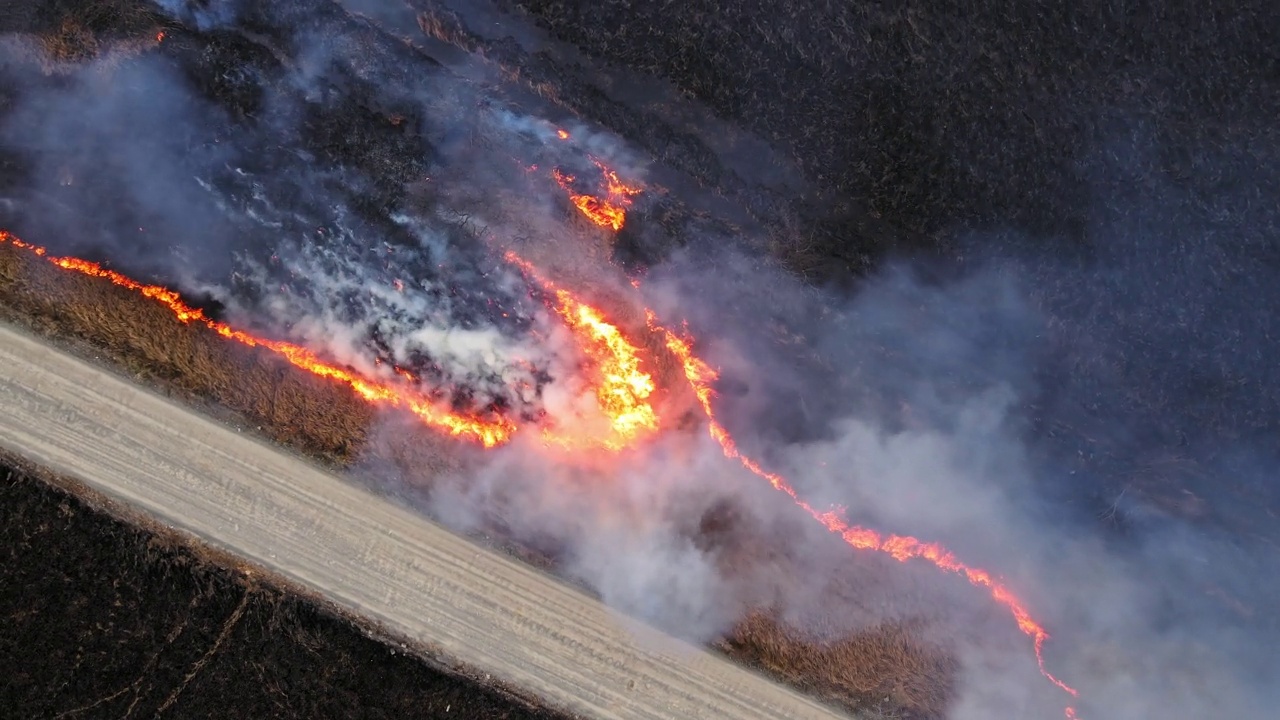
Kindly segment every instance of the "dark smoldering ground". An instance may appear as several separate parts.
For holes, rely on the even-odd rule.
[[[1181,712],[1257,718],[1274,698],[1276,554],[1280,541],[1280,207],[1280,10],[1268,2],[1188,9],[1153,3],[1086,4],[741,2],[458,2],[355,0],[339,3],[117,2],[10,3],[0,14],[0,31],[39,33],[48,55],[73,63],[165,26],[167,43],[127,88],[100,92],[90,114],[48,112],[86,80],[53,72],[34,86],[4,73],[3,102],[21,110],[0,151],[0,220],[29,235],[194,289],[246,271],[233,257],[257,258],[266,278],[306,285],[271,264],[278,228],[337,247],[360,231],[414,244],[395,212],[440,199],[420,176],[475,159],[455,118],[438,121],[411,90],[448,74],[406,49],[361,31],[350,10],[392,34],[432,32],[436,57],[475,50],[490,63],[477,72],[520,76],[559,122],[575,115],[614,130],[635,152],[661,160],[650,172],[672,192],[639,208],[613,251],[628,266],[648,267],[695,327],[723,330],[723,410],[745,441],[790,470],[820,458],[867,479],[851,484],[819,470],[795,473],[804,490],[847,505],[868,524],[934,536],[1035,578],[1037,602],[1062,626],[1114,638],[1115,649],[1078,653],[1069,670],[1109,675],[1094,715],[1140,718],[1161,711],[1203,682],[1216,707],[1183,702]],[[134,583],[168,615],[191,600],[188,587],[154,557],[127,543],[66,572],[68,594],[89,598],[104,576]],[[488,299],[519,296],[500,281],[487,284],[488,260],[468,246],[466,228],[445,224],[440,241],[467,282],[439,279],[452,303],[441,322],[489,324]],[[308,43],[336,28],[374,48],[364,65],[307,74]],[[100,521],[39,498],[13,505],[11,529]],[[232,225],[208,199],[174,196],[193,167],[252,223]],[[151,153],[114,152],[102,119],[151,127]],[[189,251],[218,246],[189,274],[154,256],[180,230]],[[393,663],[368,671],[406,688],[421,668]],[[118,625],[121,636],[164,633],[140,611]],[[242,589],[211,580],[210,602],[233,611]],[[186,100],[148,96],[153,87],[178,88],[209,110],[193,117]],[[476,387],[499,386],[503,367],[457,376]],[[259,282],[236,286],[243,309],[263,309]],[[959,718],[994,712],[980,696],[952,711]],[[761,329],[797,340],[794,352],[760,340]],[[477,97],[461,92],[429,103],[473,107]],[[347,642],[338,624],[319,624],[324,642]],[[149,182],[121,200],[120,177]],[[68,154],[60,139],[73,134],[87,154]],[[352,342],[385,353],[374,332]],[[786,269],[758,270],[767,253]],[[15,613],[35,600],[15,592]],[[515,402],[479,391],[485,403]],[[520,316],[502,332],[521,333]]]

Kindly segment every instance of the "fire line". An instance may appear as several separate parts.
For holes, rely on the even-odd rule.
[[[622,450],[658,428],[657,414],[647,400],[656,388],[650,374],[641,369],[640,351],[616,326],[606,321],[603,312],[578,299],[574,294],[542,277],[531,265],[510,253],[508,259],[556,299],[552,308],[574,336],[579,350],[588,358],[598,376],[595,388],[596,403],[607,423],[606,429],[549,427],[542,431],[546,441],[566,449],[583,450],[598,447],[613,451]],[[181,323],[204,325],[222,337],[249,346],[267,349],[299,368],[346,385],[370,403],[407,409],[430,427],[491,448],[508,442],[519,429],[511,419],[502,416],[484,417],[453,412],[408,387],[365,378],[349,370],[325,362],[311,350],[292,343],[258,337],[207,317],[202,310],[184,303],[178,293],[162,286],[146,285],[96,263],[75,258],[51,256],[45,248],[24,241],[0,229],[0,242],[25,250],[61,268],[106,280],[165,305]],[[396,367],[395,374],[411,383],[418,380],[410,371]]]
[[[921,558],[944,572],[960,575],[1010,612],[1020,631],[1032,639],[1038,668],[1051,683],[1074,698],[1079,692],[1056,677],[1046,667],[1043,648],[1050,635],[1032,616],[1022,600],[989,571],[965,564],[944,546],[901,535],[885,534],[849,523],[838,511],[820,510],[810,505],[782,475],[765,470],[757,461],[741,453],[728,429],[718,419],[713,403],[718,372],[694,354],[691,340],[659,324],[655,314],[646,308],[648,329],[662,338],[668,351],[680,362],[685,377],[707,419],[709,433],[725,455],[764,480],[851,547],[883,553],[900,562]],[[505,417],[483,418],[451,412],[407,388],[361,377],[351,371],[323,362],[312,350],[287,342],[257,337],[206,316],[203,311],[184,303],[176,292],[160,286],[143,284],[91,261],[50,255],[45,248],[25,242],[1,229],[0,240],[63,269],[105,280],[163,304],[183,323],[203,325],[223,337],[250,347],[261,347],[313,374],[345,384],[368,402],[409,410],[429,426],[453,436],[493,447],[509,441],[518,428]],[[643,369],[640,351],[603,313],[538,273],[536,267],[509,251],[505,259],[521,270],[555,300],[551,308],[562,318],[598,374],[597,401],[611,428],[605,437],[590,440],[609,449],[620,449],[658,428],[656,414],[647,400],[656,388],[652,376]],[[544,430],[545,439],[570,449],[583,447],[582,438]],[[1065,707],[1066,720],[1079,720],[1074,706]],[[416,380],[410,372],[397,367],[397,375]]]
[[[0,229],[0,243],[7,242],[17,248],[28,251],[58,267],[90,276],[105,279],[118,286],[134,291],[167,307],[181,323],[203,325],[223,337],[250,347],[260,347],[272,352],[298,367],[321,377],[332,379],[348,386],[364,399],[372,403],[407,409],[428,425],[449,435],[479,442],[487,448],[507,442],[516,429],[509,419],[500,417],[489,419],[454,413],[441,407],[427,398],[401,387],[363,378],[347,370],[324,362],[315,353],[301,346],[281,341],[260,338],[207,317],[202,310],[186,305],[176,292],[160,286],[144,284],[92,262],[74,258],[50,256],[45,248],[24,242],[6,231]],[[405,371],[399,371],[401,375],[414,379]]]
[[[1033,617],[1023,602],[1006,586],[988,571],[965,564],[941,544],[924,542],[913,537],[888,534],[851,524],[838,511],[817,509],[800,497],[798,491],[781,475],[767,471],[755,460],[741,453],[730,433],[718,420],[712,404],[715,393],[713,386],[719,373],[693,353],[691,339],[680,336],[658,323],[654,312],[646,310],[648,324],[651,330],[662,335],[669,351],[680,361],[685,375],[707,419],[709,435],[719,444],[726,458],[737,461],[747,470],[770,483],[773,488],[789,496],[793,502],[827,529],[855,549],[881,552],[900,562],[921,558],[943,571],[960,575],[972,585],[986,591],[994,601],[1009,610],[1020,631],[1032,639],[1039,672],[1047,679],[1074,699],[1079,693],[1047,670],[1044,658],[1044,646],[1050,635]],[[1063,712],[1068,720],[1078,720],[1075,708],[1068,705]]]
[[[641,187],[628,184],[620,179],[616,172],[599,159],[591,156],[591,161],[599,170],[604,183],[604,198],[577,192],[574,187],[577,177],[558,169],[552,169],[552,175],[557,183],[568,195],[570,200],[586,218],[598,226],[615,231],[621,230],[626,220],[626,209],[633,203],[633,198],[643,191]]]
[[[509,250],[505,255],[507,262],[521,269],[526,276],[554,298],[553,309],[579,340],[579,347],[593,362],[599,378],[596,387],[597,405],[609,420],[610,432],[600,443],[608,449],[619,450],[632,444],[641,437],[658,430],[657,414],[647,400],[656,388],[651,375],[643,370],[639,349],[614,325],[605,320],[602,312],[580,300],[568,291],[541,275],[536,268]],[[573,448],[581,445],[581,438],[565,434],[550,428],[544,431],[544,438],[557,445]]]

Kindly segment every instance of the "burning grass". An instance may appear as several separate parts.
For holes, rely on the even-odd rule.
[[[342,467],[358,461],[385,463],[427,483],[432,472],[450,461],[441,446],[445,441],[424,431],[394,442],[370,433],[377,411],[350,388],[299,369],[269,351],[230,343],[206,327],[180,323],[168,309],[103,280],[65,272],[34,257],[0,244],[0,316],[84,355],[96,357],[141,381],[220,416],[224,420],[252,428],[282,445]],[[890,625],[864,630],[835,641],[816,640],[798,633],[768,610],[754,612],[713,646],[731,657],[834,704],[874,716],[905,718],[933,718],[942,716],[955,678],[955,666],[945,652],[919,638],[908,626]],[[55,61],[72,61],[102,51],[112,34],[95,26],[97,14],[65,12],[58,16],[65,20],[43,35],[45,52]],[[547,567],[553,563],[544,549],[510,546],[496,527],[497,542],[533,564]],[[576,98],[584,94],[582,86],[544,80],[538,86],[556,89],[555,96]],[[146,38],[152,30],[139,25],[123,35]],[[140,6],[127,0],[113,0],[134,10]],[[716,168],[706,168],[705,176],[718,175]],[[664,353],[648,353],[666,361]]]
[[[138,380],[221,415],[225,420],[249,426],[284,446],[341,466],[376,455],[378,460],[402,468],[414,467],[413,477],[421,478],[443,462],[440,454],[400,444],[370,441],[375,410],[351,389],[301,370],[263,349],[233,345],[206,327],[180,323],[166,307],[104,280],[71,273],[9,245],[0,245],[0,318],[22,326],[75,351],[107,361]],[[885,625],[832,642],[818,642],[803,638],[768,612],[753,613],[715,646],[719,651],[829,702],[852,710],[880,712],[886,717],[941,717],[954,677],[953,663],[934,646],[916,639],[908,628]],[[510,548],[534,564],[547,565],[546,556],[529,548]],[[422,432],[425,448],[439,441]]]
[[[179,323],[168,309],[102,280],[66,272],[7,246],[0,248],[0,317],[113,364],[139,381],[155,385],[183,399],[230,412],[236,420],[291,448],[343,465],[351,460],[363,445],[374,410],[348,389],[301,371],[290,371],[288,364],[264,350],[236,347],[205,328]]]

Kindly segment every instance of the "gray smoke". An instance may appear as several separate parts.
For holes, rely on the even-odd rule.
[[[961,259],[892,262],[848,293],[805,286],[748,248],[769,244],[762,230],[745,225],[733,237],[682,230],[688,245],[652,269],[634,294],[597,233],[583,225],[547,173],[554,166],[590,178],[597,157],[633,181],[661,172],[623,139],[547,105],[515,102],[493,64],[456,56],[443,68],[396,38],[413,38],[411,13],[360,2],[353,18],[335,4],[163,3],[175,20],[232,30],[245,17],[277,34],[234,35],[248,61],[217,75],[226,59],[185,51],[87,64],[55,82],[11,45],[3,81],[20,89],[0,138],[25,164],[24,182],[5,198],[20,232],[59,251],[92,255],[201,295],[237,324],[303,344],[366,373],[392,379],[392,364],[412,370],[458,405],[556,417],[592,401],[564,328],[500,254],[513,247],[575,288],[607,296],[621,318],[651,307],[671,326],[687,319],[701,355],[722,372],[716,408],[746,453],[787,476],[814,506],[842,505],[857,524],[945,543],[965,561],[1001,575],[1050,630],[1049,669],[1082,691],[1081,718],[1263,718],[1276,702],[1276,563],[1278,367],[1276,166],[1247,164],[1255,147],[1198,147],[1193,179],[1159,186],[1134,181],[1157,151],[1141,131],[1107,139],[1082,165],[1097,189],[1088,247],[998,232],[955,237]],[[670,430],[639,450],[598,465],[549,452],[532,432],[493,452],[433,447],[407,419],[389,414],[373,441],[410,459],[393,462],[373,452],[360,476],[463,531],[528,547],[622,612],[693,640],[715,639],[752,608],[773,606],[803,631],[830,640],[889,621],[927,620],[926,634],[961,658],[962,684],[951,718],[1056,715],[1067,698],[1037,674],[1029,640],[978,589],[919,563],[883,567],[845,547],[758,478],[727,460],[698,423]],[[774,555],[706,541],[703,524],[727,513]],[[725,164],[750,170],[753,158],[727,157]]]
[[[237,20],[243,0],[153,0],[157,6],[178,20],[205,31],[230,25]]]

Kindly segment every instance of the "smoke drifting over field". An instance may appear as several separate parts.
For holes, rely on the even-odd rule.
[[[1091,149],[1081,168],[1097,189],[1087,245],[1026,238],[1013,231],[955,232],[956,257],[889,261],[851,292],[810,288],[749,250],[766,228],[743,225],[737,245],[699,234],[692,219],[665,239],[652,213],[661,195],[653,187],[637,198],[626,229],[671,250],[632,284],[609,258],[615,238],[580,217],[551,170],[603,184],[597,160],[631,183],[648,181],[648,161],[622,139],[507,88],[489,64],[464,56],[440,65],[337,8],[164,2],[172,17],[221,39],[202,47],[171,31],[172,49],[41,73],[31,46],[6,38],[3,80],[16,99],[0,137],[26,170],[0,203],[0,221],[59,252],[109,261],[122,271],[175,285],[242,327],[302,344],[374,378],[394,379],[398,367],[455,409],[549,423],[591,411],[581,352],[537,285],[502,258],[510,248],[641,335],[647,306],[672,328],[687,320],[700,356],[721,371],[716,411],[746,453],[788,478],[813,507],[842,506],[857,524],[944,543],[965,561],[1000,574],[1053,635],[1045,654],[1053,673],[1081,691],[1078,704],[1042,680],[1027,640],[986,595],[925,565],[856,554],[754,475],[725,460],[671,360],[650,360],[665,426],[653,437],[617,455],[574,457],[529,434],[484,453],[460,446],[449,471],[372,459],[358,472],[461,530],[497,534],[543,553],[618,609],[695,640],[714,641],[753,608],[774,608],[800,632],[830,640],[889,621],[909,622],[961,660],[961,683],[949,718],[1057,716],[1069,700],[1083,718],[1264,718],[1276,703],[1277,528],[1280,320],[1267,310],[1280,300],[1278,139],[1267,134],[1244,145],[1189,148],[1188,177],[1157,185],[1133,181],[1162,149],[1126,123]],[[415,433],[396,415],[379,428],[379,442],[403,443]]]

